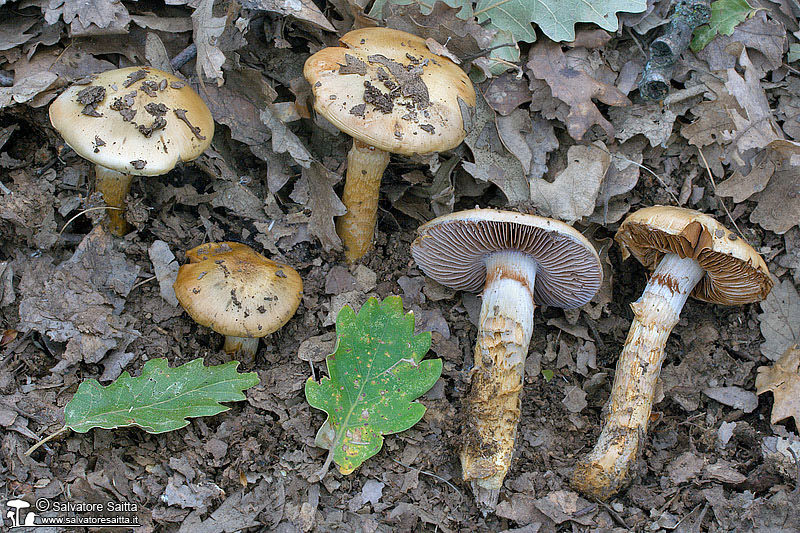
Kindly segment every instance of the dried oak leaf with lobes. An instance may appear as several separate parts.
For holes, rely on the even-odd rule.
[[[774,401],[771,416],[771,423],[773,424],[790,417],[794,417],[795,425],[800,429],[800,349],[796,343],[786,351],[772,367],[763,366],[759,367],[755,385],[759,395],[769,391],[773,391]]]
[[[201,0],[191,17],[193,25],[193,39],[197,48],[197,73],[202,81],[202,73],[217,81],[217,85],[221,86],[223,82],[222,66],[226,59],[224,53],[214,44],[225,29],[226,17],[213,17],[213,10],[214,0]]]
[[[570,109],[566,122],[569,135],[576,140],[581,140],[588,129],[593,125],[600,125],[610,138],[614,138],[614,129],[610,122],[604,117],[591,99],[596,98],[607,105],[616,106],[630,106],[630,100],[616,87],[600,82],[583,71],[575,69],[568,64],[560,44],[547,40],[542,40],[532,47],[526,67],[532,76],[545,81],[549,86],[553,96],[569,105]]]

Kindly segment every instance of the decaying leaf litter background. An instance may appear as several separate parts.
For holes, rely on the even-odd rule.
[[[0,87],[0,326],[0,464],[3,500],[15,495],[138,502],[145,531],[232,531],[253,526],[278,531],[614,531],[763,531],[800,529],[800,503],[792,451],[800,454],[800,441],[791,418],[771,426],[772,394],[795,383],[766,382],[764,395],[756,397],[757,368],[773,366],[800,337],[800,119],[799,6],[791,0],[750,2],[757,10],[729,36],[720,36],[698,53],[686,52],[676,66],[673,92],[663,105],[641,101],[635,88],[648,45],[669,19],[669,1],[648,2],[644,13],[621,15],[617,33],[579,23],[573,43],[554,44],[539,30],[516,34],[467,3],[436,4],[254,0],[153,2],[0,1],[0,70],[13,76],[13,85]],[[539,309],[528,364],[517,454],[496,514],[482,517],[458,475],[459,408],[471,362],[479,297],[446,290],[422,276],[407,253],[417,225],[435,216],[473,205],[507,207],[571,221],[596,243],[606,266],[606,283],[592,303],[577,311]],[[311,116],[302,66],[306,57],[354,26],[373,24],[363,10],[389,26],[434,39],[464,59],[497,42],[520,41],[520,46],[474,60],[481,95],[473,132],[456,151],[427,158],[394,159],[384,179],[376,248],[355,268],[345,268],[331,219],[344,211],[338,198],[349,139]],[[692,301],[671,338],[649,440],[631,489],[606,506],[585,501],[566,482],[576,458],[592,446],[631,314],[628,306],[645,286],[645,272],[633,262],[623,263],[610,237],[627,212],[657,203],[699,208],[737,230],[764,255],[778,283],[762,305],[723,308]],[[136,374],[150,357],[167,357],[174,367],[202,355],[208,364],[225,363],[220,336],[197,326],[176,305],[170,282],[186,250],[205,241],[239,239],[296,268],[305,278],[305,297],[294,320],[262,343],[257,358],[241,366],[258,372],[262,383],[247,392],[248,400],[217,417],[196,419],[182,431],[154,436],[132,428],[67,435],[26,458],[22,453],[39,437],[63,425],[62,409],[83,379],[114,380],[124,369]],[[180,70],[207,100],[219,127],[211,149],[200,160],[161,177],[135,180],[128,216],[137,231],[118,241],[93,226],[94,210],[62,226],[80,211],[103,204],[91,191],[91,166],[66,148],[47,120],[46,106],[63,87],[87,75],[114,67],[148,63],[161,68],[193,42],[199,55]],[[307,405],[301,392],[308,375],[320,376],[334,343],[333,320],[341,306],[398,293],[416,314],[419,329],[433,330],[433,354],[445,360],[443,378],[421,399],[429,410],[418,426],[387,439],[384,450],[349,477],[332,472],[320,483],[310,483],[326,455],[312,444],[325,415]],[[781,408],[797,417],[797,410],[782,392]],[[499,60],[516,61],[517,68],[503,74]],[[785,376],[786,359],[768,375]],[[541,369],[553,370],[554,378],[545,382]]]

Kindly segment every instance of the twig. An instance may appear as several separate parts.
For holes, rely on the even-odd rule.
[[[391,460],[397,464],[411,470],[417,470],[419,473],[427,475],[436,479],[446,484],[462,497],[464,496],[457,487],[447,480],[433,473],[417,468],[405,464],[395,459],[390,457]]]
[[[65,426],[60,429],[47,437],[41,440],[35,444],[24,453],[25,456],[29,456],[37,449],[44,444],[65,432],[69,430],[69,428]]]
[[[791,492],[794,494],[800,494],[800,460],[798,460],[798,457],[793,448],[790,446],[786,449],[788,449],[793,458],[794,459],[797,473],[796,484],[795,489]]]
[[[157,278],[158,277],[154,275],[141,281],[137,283],[131,288],[131,292],[135,289]]]
[[[604,507],[609,513],[615,521],[616,521],[625,529],[630,531],[631,529],[626,523],[623,518],[606,503],[598,500],[598,503]]]
[[[675,4],[675,9],[669,25],[663,35],[653,41],[650,46],[650,57],[644,69],[639,85],[640,94],[643,98],[651,100],[662,100],[668,93],[675,63],[679,57],[688,47],[694,30],[699,26],[708,22],[711,15],[710,0],[678,0]]]
[[[77,218],[82,215],[88,212],[99,210],[124,210],[118,207],[104,206],[89,208],[80,212],[74,216],[69,219],[58,233],[59,238],[68,225]]]
[[[183,50],[170,61],[170,64],[173,69],[177,71],[187,63],[197,56],[197,49],[195,43],[192,43]]]
[[[702,159],[713,187],[715,196],[717,196],[716,188],[716,184],[707,161],[700,147],[698,147],[698,151]],[[744,239],[744,236],[732,216],[724,202],[720,197],[719,201],[731,222],[740,236]]]

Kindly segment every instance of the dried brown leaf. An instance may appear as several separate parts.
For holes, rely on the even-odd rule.
[[[247,9],[267,11],[278,13],[286,16],[290,16],[303,21],[308,22],[325,30],[335,32],[336,30],[331,24],[312,0],[243,0],[241,3],[243,7]]]
[[[327,170],[323,165],[315,161],[307,168],[303,168],[300,180],[305,180],[309,191],[306,207],[312,212],[309,223],[309,231],[318,238],[326,251],[341,249],[341,241],[336,233],[333,218],[344,215],[346,208],[334,191],[332,186],[342,178],[334,173]]]
[[[600,125],[610,138],[614,138],[614,129],[610,122],[603,116],[592,100],[594,98],[608,105],[615,106],[623,106],[630,105],[628,98],[614,86],[597,80],[585,72],[569,65],[560,45],[549,40],[541,39],[531,49],[529,60],[526,66],[531,76],[546,81],[552,91],[552,95],[566,103],[570,108],[566,124],[570,136],[577,140],[581,140],[588,129],[595,124]]]
[[[741,166],[745,164],[741,158],[743,153],[754,148],[758,149],[765,148],[773,141],[782,138],[782,132],[773,117],[766,94],[761,84],[760,80],[764,73],[753,66],[744,48],[739,57],[739,62],[744,71],[743,77],[733,67],[727,70],[727,81],[725,85],[729,92],[738,102],[738,106],[726,106],[735,128],[734,132],[723,132],[723,137],[727,141],[734,143],[739,153],[738,161]]]
[[[800,349],[796,343],[787,349],[785,353],[770,367],[764,366],[759,367],[755,385],[759,395],[769,391],[773,392],[774,400],[771,416],[771,423],[776,423],[792,416],[797,427],[800,428]]]
[[[567,167],[557,175],[553,181],[549,182],[543,179],[531,180],[530,185],[531,202],[535,205],[540,214],[558,219],[570,223],[592,214],[598,194],[611,161],[611,157],[603,144],[598,141],[595,145],[582,146],[578,145],[571,146],[567,153]]]
[[[222,66],[226,59],[225,55],[215,44],[225,29],[226,17],[213,17],[214,0],[201,0],[191,17],[193,25],[193,39],[197,48],[197,74],[202,79],[203,74],[211,79],[216,80],[218,86],[222,86],[223,80]]]
[[[775,284],[771,292],[761,304],[763,312],[759,315],[760,329],[765,341],[761,346],[761,354],[774,362],[791,346],[800,342],[800,295],[790,279]]]
[[[495,122],[496,116],[494,112],[488,105],[482,95],[478,91],[475,114],[473,118],[473,128],[467,136],[464,141],[471,150],[475,159],[474,163],[466,162],[462,163],[463,168],[478,180],[493,183],[498,186],[512,205],[527,201],[530,195],[528,181],[523,168],[519,160],[505,149],[499,137]]]

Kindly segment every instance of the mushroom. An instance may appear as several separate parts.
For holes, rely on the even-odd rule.
[[[765,262],[754,249],[711,217],[696,211],[677,207],[655,206],[634,212],[622,223],[615,237],[626,259],[631,254],[652,273],[641,297],[631,305],[634,316],[625,345],[618,361],[604,426],[594,449],[576,465],[572,478],[573,486],[585,494],[601,500],[606,500],[627,485],[630,469],[640,450],[640,441],[645,438],[657,381],[664,358],[666,342],[689,295],[706,302],[728,305],[751,303],[765,298],[773,284]]]
[[[150,67],[131,67],[103,72],[95,77],[87,84],[70,86],[50,105],[49,112],[51,123],[75,152],[96,165],[96,190],[103,194],[107,206],[112,207],[108,214],[110,232],[120,237],[131,229],[124,217],[125,199],[130,190],[132,176],[157,176],[170,172],[179,161],[190,161],[200,156],[210,144],[214,131],[214,122],[209,109],[197,93],[185,82],[173,75]]]
[[[576,230],[562,222],[542,217],[488,209],[473,209],[443,216],[424,224],[411,247],[412,256],[425,274],[440,283],[455,289],[483,293],[469,394],[466,399],[466,423],[464,445],[460,453],[463,479],[470,482],[478,504],[485,512],[495,507],[503,481],[510,466],[520,411],[525,361],[533,328],[533,312],[536,304],[568,308],[578,307],[590,301],[601,285],[602,269],[598,255],[591,244]]]
[[[186,253],[189,263],[180,266],[177,278],[173,286],[178,300],[187,313],[199,324],[225,335],[224,351],[229,354],[241,353],[251,358],[255,355],[259,339],[281,328],[295,314],[302,297],[302,279],[294,269],[266,258],[244,244],[232,242],[209,243],[193,248]]]
[[[310,57],[305,63],[304,74],[312,87],[315,111],[353,138],[353,146],[348,155],[348,166],[343,195],[347,213],[337,220],[337,231],[343,242],[347,260],[352,263],[362,257],[371,245],[376,220],[380,182],[392,153],[405,155],[428,154],[451,149],[459,145],[467,134],[476,102],[475,91],[467,75],[452,60],[429,51],[424,39],[405,32],[384,28],[364,28],[349,32],[339,39],[341,46],[324,48]]]

